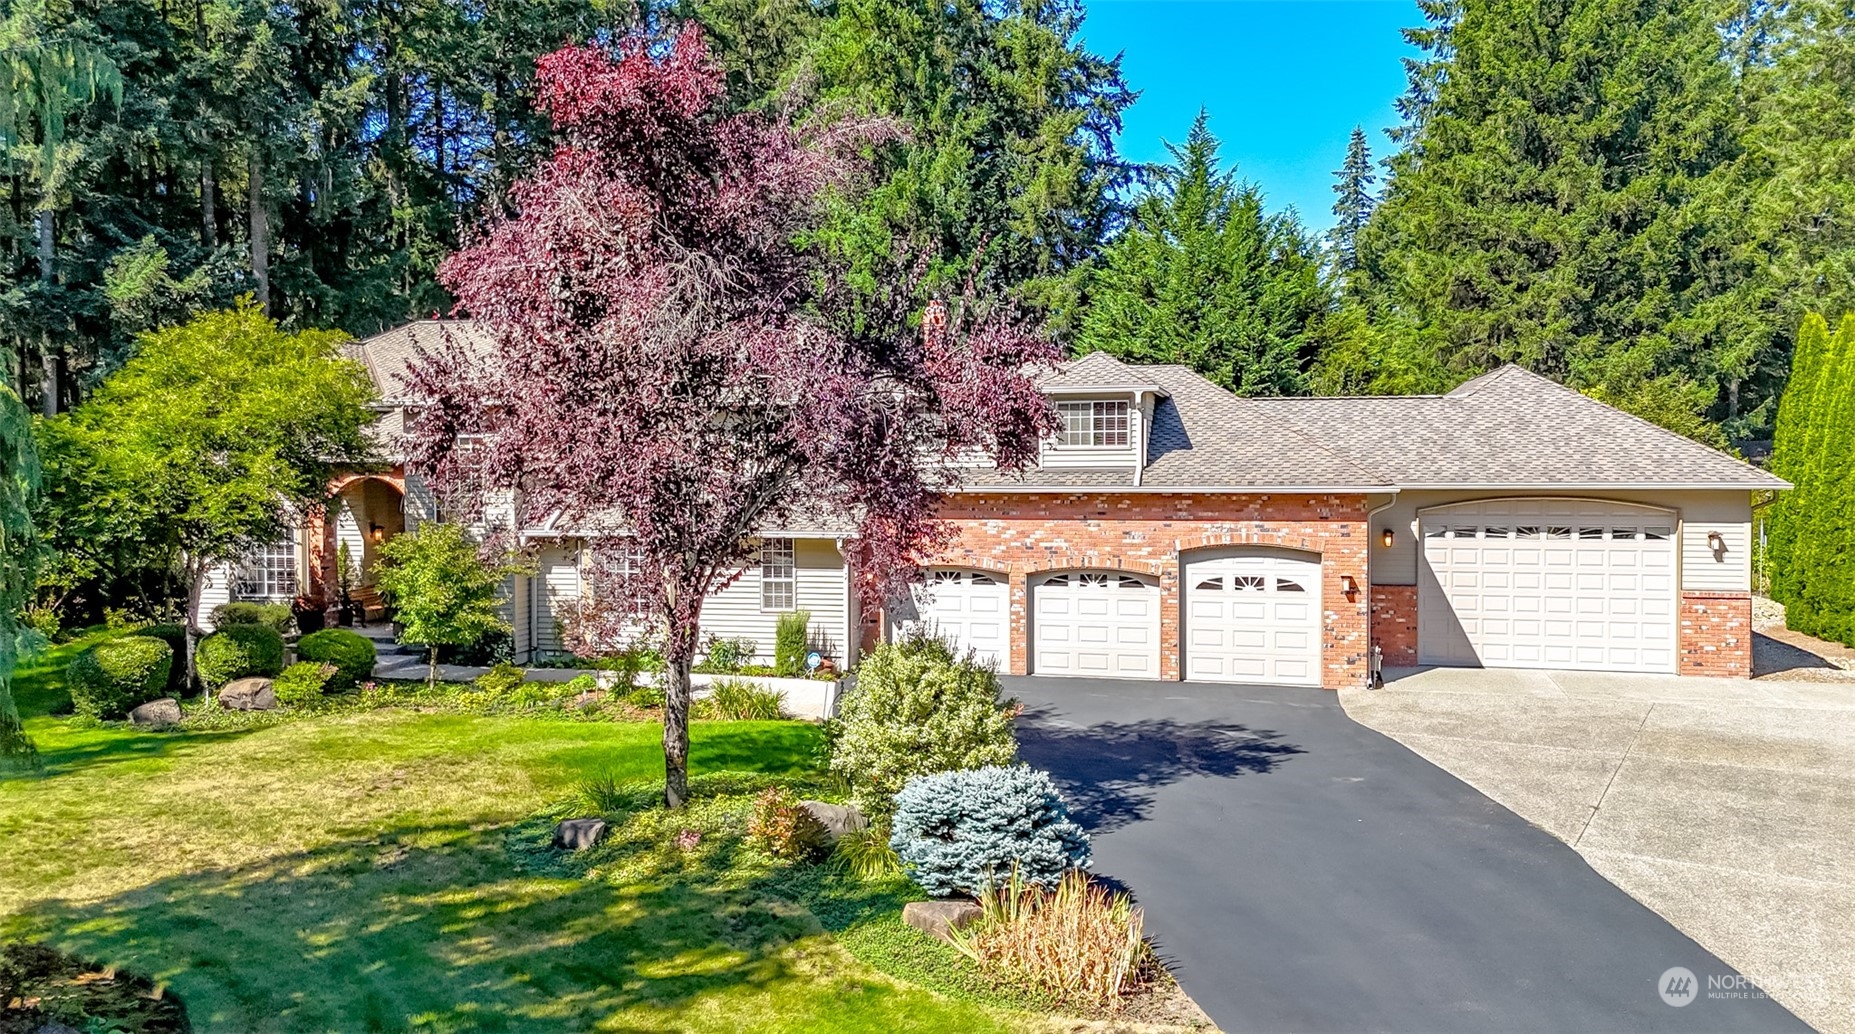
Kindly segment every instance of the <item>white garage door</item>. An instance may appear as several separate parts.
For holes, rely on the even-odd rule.
[[[1257,553],[1187,562],[1184,575],[1185,665],[1187,679],[1301,685],[1320,685],[1320,562],[1318,556],[1285,552]]]
[[[1034,674],[1139,678],[1157,678],[1159,670],[1159,589],[1155,579],[1117,572],[1069,572],[1044,576],[1031,582],[1033,655],[1031,669]]]
[[[901,623],[905,632],[924,631],[948,642],[960,657],[970,653],[980,662],[993,664],[1002,670],[1007,663],[1009,626],[1008,588],[1002,576],[964,569],[930,569],[922,583],[912,587],[915,615]]]
[[[1419,662],[1497,667],[1670,672],[1676,671],[1675,566],[1675,517],[1668,511],[1626,504],[1571,500],[1501,500],[1434,508],[1419,515],[1423,554],[1419,593]]]

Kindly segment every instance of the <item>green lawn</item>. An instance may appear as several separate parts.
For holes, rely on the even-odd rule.
[[[74,649],[65,647],[20,674],[19,699],[46,764],[42,771],[0,777],[0,928],[164,980],[183,998],[198,1030],[962,1031],[1044,1029],[1038,1018],[941,997],[882,975],[849,956],[808,910],[753,888],[671,880],[636,883],[581,879],[529,864],[539,813],[588,777],[649,778],[662,772],[657,726],[383,711],[338,714],[244,731],[156,733],[111,726],[84,728],[44,714],[61,700],[56,675]],[[820,741],[815,726],[790,722],[697,724],[691,761],[694,771],[749,770],[792,775],[812,770]]]

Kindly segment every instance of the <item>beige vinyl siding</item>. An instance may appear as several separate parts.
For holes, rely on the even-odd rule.
[[[1393,504],[1373,517],[1370,530],[1372,581],[1384,585],[1416,585],[1417,565],[1422,546],[1418,536],[1417,511],[1434,506],[1483,499],[1565,496],[1612,500],[1675,510],[1680,530],[1681,588],[1691,590],[1748,591],[1750,587],[1751,528],[1750,494],[1744,490],[1574,492],[1413,491],[1402,492]],[[1717,558],[1708,545],[1708,533],[1718,531],[1727,547]],[[1388,549],[1381,543],[1384,529],[1394,531],[1394,544]]]
[[[510,623],[512,643],[511,647],[513,655],[518,661],[531,659],[533,646],[530,618],[531,608],[529,593],[531,577],[523,574],[509,576],[505,585],[504,603],[501,609],[504,617]]]
[[[209,569],[205,579],[198,611],[194,614],[194,621],[197,627],[208,631],[212,630],[211,614],[216,607],[231,600],[236,571],[234,565],[220,565]]]
[[[437,520],[437,504],[435,495],[429,484],[417,475],[407,474],[404,480],[406,490],[404,511],[405,517],[404,522],[406,531],[415,531],[420,522]]]
[[[532,649],[544,652],[558,652],[563,650],[558,626],[562,604],[579,597],[581,589],[581,578],[579,568],[579,549],[577,543],[548,544],[541,551],[538,558],[537,574],[531,577],[529,589],[532,605]]]
[[[820,652],[841,664],[846,663],[845,638],[850,610],[845,561],[832,539],[794,539],[796,609],[810,611],[811,639]],[[705,600],[701,624],[701,637],[744,638],[755,640],[755,663],[772,663],[779,612],[762,610],[760,567],[751,564],[730,586]]]

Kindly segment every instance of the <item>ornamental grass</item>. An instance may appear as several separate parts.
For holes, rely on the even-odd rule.
[[[994,979],[1051,998],[1060,1003],[1112,1010],[1148,984],[1158,971],[1158,963],[1143,933],[1143,916],[1127,896],[1092,882],[1082,870],[1071,870],[1049,891],[1014,876],[1003,888],[978,896],[983,914],[974,924],[952,933],[952,945]]]

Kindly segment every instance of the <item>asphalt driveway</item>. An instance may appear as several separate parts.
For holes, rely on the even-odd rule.
[[[1007,690],[1027,704],[1019,733],[1025,761],[1052,771],[1094,839],[1095,871],[1130,887],[1147,913],[1148,928],[1187,991],[1228,1032],[1789,1031],[1810,1029],[1769,998],[1705,998],[1709,978],[1732,978],[1734,970],[1592,870],[1575,851],[1404,747],[1346,717],[1334,694],[1314,690],[1130,681],[1007,678]],[[1663,1002],[1657,980],[1673,966],[1694,972],[1700,997],[1679,1009]]]

